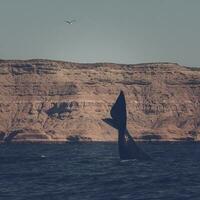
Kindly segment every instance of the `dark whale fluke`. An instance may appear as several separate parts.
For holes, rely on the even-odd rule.
[[[151,159],[149,155],[145,153],[142,149],[139,148],[129,133],[127,129],[127,119],[126,104],[125,97],[123,91],[121,91],[117,99],[110,112],[112,119],[104,119],[105,122],[114,127],[117,128],[118,132],[118,143],[120,159],[125,160],[134,159],[143,160],[147,160]]]

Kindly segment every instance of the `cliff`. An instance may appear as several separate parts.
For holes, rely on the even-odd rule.
[[[109,112],[112,105],[116,99],[120,90],[123,90],[126,96],[128,115],[128,127],[134,138],[138,140],[200,140],[200,72],[198,68],[194,68],[184,67],[174,63],[153,63],[130,65],[106,63],[82,64],[58,61],[40,60],[29,60],[25,61],[11,60],[0,60],[0,140],[8,142],[11,141],[64,141],[68,140],[73,141],[81,140],[102,141],[117,141],[117,131],[105,123],[102,119],[109,117]]]

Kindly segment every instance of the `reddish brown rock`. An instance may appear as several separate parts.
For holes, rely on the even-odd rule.
[[[103,118],[109,117],[109,112],[112,104],[116,99],[120,91],[123,90],[126,96],[128,115],[128,127],[134,138],[140,140],[200,140],[200,73],[199,68],[189,68],[173,63],[154,63],[130,65],[102,63],[88,64],[71,63],[67,62],[43,60],[29,60],[25,61],[5,60],[0,60],[0,129],[1,141],[9,137],[13,141],[65,141],[69,138],[77,138],[81,140],[104,141],[113,141],[117,140],[117,131],[102,121]]]

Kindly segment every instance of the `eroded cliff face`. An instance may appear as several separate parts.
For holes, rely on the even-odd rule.
[[[64,141],[68,140],[73,141],[81,140],[104,141],[117,141],[117,130],[106,124],[102,119],[110,117],[109,112],[120,91],[123,90],[126,96],[128,115],[128,127],[134,138],[139,140],[181,140],[185,139],[194,140],[200,140],[200,71],[196,68],[188,68],[172,63],[154,63],[133,65],[111,64],[104,63],[88,64],[81,64],[57,61],[42,60],[12,61],[0,60],[0,141]]]

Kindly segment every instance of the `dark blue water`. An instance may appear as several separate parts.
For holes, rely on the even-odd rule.
[[[74,200],[115,200],[119,199],[150,200],[158,199],[159,200],[195,200],[200,199],[200,143],[165,143],[139,144],[153,157],[153,161],[143,162],[138,161],[120,162],[117,150],[117,144],[111,143],[91,143],[89,144],[22,144],[0,145],[0,199],[5,200],[9,199],[16,200],[57,200],[61,199]]]

